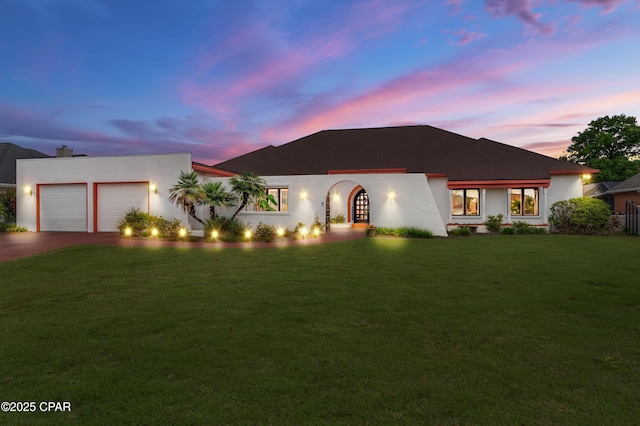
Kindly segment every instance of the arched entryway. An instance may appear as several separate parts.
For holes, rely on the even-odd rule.
[[[333,184],[327,193],[327,196],[324,202],[327,229],[333,229],[334,225],[336,229],[347,229],[357,224],[364,226],[370,223],[370,202],[369,197],[365,189],[358,182],[350,180],[342,180]]]
[[[369,198],[367,192],[362,188],[354,195],[352,205],[352,216],[354,224],[359,223],[369,223]]]

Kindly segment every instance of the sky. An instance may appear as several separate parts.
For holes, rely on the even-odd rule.
[[[427,124],[474,138],[483,137],[552,156],[562,155],[574,136],[599,116],[624,114],[640,118],[640,0],[256,0],[0,0],[0,140],[55,155],[55,148],[66,144],[77,154],[108,155],[191,152],[194,161],[212,165],[268,145],[280,145],[322,130]]]

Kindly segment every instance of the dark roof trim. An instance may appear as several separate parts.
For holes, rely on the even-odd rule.
[[[520,180],[479,180],[457,181],[449,181],[447,184],[448,189],[454,189],[477,188],[483,189],[494,188],[512,188],[535,187],[539,187],[548,188],[550,185],[550,179],[524,179]]]
[[[205,165],[200,163],[192,162],[192,167],[194,171],[199,172],[207,173],[219,177],[229,177],[236,176],[236,173],[225,171],[220,169]]]

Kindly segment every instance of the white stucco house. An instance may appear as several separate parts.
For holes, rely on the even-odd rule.
[[[277,212],[258,211],[252,205],[238,215],[239,220],[254,226],[261,222],[292,230],[300,222],[311,225],[316,215],[324,224],[337,215],[343,215],[349,224],[392,227],[411,226],[430,230],[436,235],[446,236],[448,229],[463,226],[477,227],[480,233],[488,215],[503,214],[505,223],[525,221],[538,226],[547,226],[550,206],[556,201],[583,196],[582,175],[596,170],[482,138],[474,139],[429,126],[395,127],[322,131],[280,146],[269,146],[212,166],[194,163],[188,153],[171,154],[33,159],[17,161],[18,224],[32,231],[80,231],[93,232],[114,231],[127,210],[133,207],[169,218],[178,218],[196,234],[202,226],[168,201],[169,190],[176,182],[180,172],[195,170],[203,181],[226,181],[235,174],[250,171],[261,175],[267,182],[268,190],[278,201]],[[200,217],[208,218],[208,209],[204,205],[199,211]],[[218,213],[231,215],[232,209]]]

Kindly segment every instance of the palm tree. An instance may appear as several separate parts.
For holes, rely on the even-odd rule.
[[[240,206],[230,219],[233,220],[240,211],[251,201],[263,199],[265,198],[266,190],[266,182],[263,178],[256,174],[251,172],[244,172],[239,175],[231,177],[229,181],[231,185],[231,189],[232,193],[236,194],[240,202]]]
[[[171,188],[170,191],[169,201],[173,204],[175,204],[182,208],[182,210],[199,222],[204,225],[204,222],[196,215],[195,208],[195,204],[201,204],[205,197],[203,189],[198,180],[198,174],[194,171],[187,173],[181,170],[179,177],[178,183]]]
[[[230,207],[235,204],[236,198],[232,193],[226,191],[222,186],[222,182],[208,182],[201,185],[204,195],[204,199],[199,204],[208,204],[210,207],[210,218],[215,220],[215,207]]]

